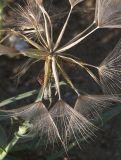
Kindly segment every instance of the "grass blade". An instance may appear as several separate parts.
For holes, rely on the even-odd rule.
[[[39,91],[39,89],[35,89],[37,90],[30,91],[16,96],[8,99],[1,102],[0,103],[0,107],[2,107],[6,105],[10,104],[22,99],[35,95],[37,95]]]

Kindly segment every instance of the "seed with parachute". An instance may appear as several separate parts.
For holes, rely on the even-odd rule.
[[[95,21],[97,23],[98,27],[103,28],[121,28],[121,1],[119,0],[97,0],[96,3]]]
[[[61,139],[59,133],[55,124],[44,104],[41,102],[37,102],[17,109],[9,110],[2,110],[2,117],[5,118],[13,117],[17,117],[30,123],[30,127],[28,128],[29,132],[28,136],[39,136],[40,140],[45,140],[47,145],[47,143],[55,143],[55,141],[60,141],[61,143]]]
[[[121,92],[121,41],[119,41],[119,42],[114,49],[104,60],[99,67],[99,74],[102,88],[104,92],[104,93],[109,94],[120,94]]]
[[[66,103],[64,101],[60,100],[54,105],[50,111],[50,113],[59,131],[62,141],[67,145],[69,140],[74,138],[77,142],[79,137],[80,138],[81,135],[84,139],[84,137],[93,135],[93,132],[96,128],[93,124],[86,119],[81,113],[79,113],[74,109]]]
[[[75,107],[74,107],[76,111],[77,111],[87,118],[87,119],[91,120],[92,119],[99,118],[97,117],[101,118],[100,115],[103,111],[109,107],[114,103],[121,103],[121,98],[117,96],[105,95],[81,95],[83,96],[79,96],[76,102]]]

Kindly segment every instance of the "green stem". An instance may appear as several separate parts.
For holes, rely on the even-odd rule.
[[[0,155],[0,160],[3,160],[11,150],[16,144],[19,140],[20,138],[24,136],[27,132],[28,128],[29,130],[29,126],[28,123],[29,125],[28,121],[25,121],[22,126],[20,126],[17,132],[13,134],[15,135],[13,139],[11,141],[6,147]],[[4,103],[0,103],[3,105],[4,104],[9,104],[13,102],[13,98],[10,99],[5,102],[4,100]],[[40,99],[42,93],[42,89],[41,88],[37,97],[36,102],[39,98]],[[32,93],[34,92],[35,93],[38,91],[34,90],[36,91],[29,92],[26,93],[26,97],[34,94]],[[25,94],[21,94],[23,95],[19,95],[16,99],[18,100],[19,99],[25,98]],[[15,102],[15,98],[14,96],[14,100]]]
[[[21,137],[25,135],[28,129],[27,125],[26,124],[25,122],[23,125],[19,127],[18,131],[16,132],[14,137],[11,141],[6,147],[2,153],[0,155],[0,160],[2,160],[6,157],[9,152],[15,145]]]
[[[36,102],[41,101],[42,101],[43,95],[43,88],[42,86],[38,93],[38,95],[36,99]]]
[[[1,102],[0,103],[0,107],[3,107],[4,106],[12,103],[25,98],[38,94],[39,90],[37,88],[36,90],[30,91],[16,96],[8,99]]]

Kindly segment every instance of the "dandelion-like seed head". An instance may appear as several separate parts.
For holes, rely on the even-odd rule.
[[[74,7],[80,2],[84,0],[69,0],[71,7],[64,24],[58,36],[56,42],[55,40],[53,18],[45,8],[42,0],[27,0],[25,8],[20,5],[17,9],[19,15],[16,19],[15,27],[7,30],[11,34],[17,35],[18,36],[29,44],[32,48],[28,49],[24,49],[18,53],[30,58],[21,69],[21,73],[25,73],[32,64],[43,61],[44,63],[43,67],[42,74],[38,76],[38,81],[41,87],[41,91],[35,103],[29,105],[18,109],[12,110],[2,111],[7,112],[10,117],[14,116],[23,119],[31,124],[29,128],[31,134],[37,134],[41,139],[45,139],[47,143],[61,142],[64,148],[67,149],[68,141],[75,139],[80,147],[79,140],[81,136],[85,139],[94,135],[94,131],[98,129],[90,122],[101,115],[100,114],[108,107],[114,103],[120,103],[121,101],[119,94],[121,87],[121,60],[120,49],[121,47],[120,42],[116,47],[102,63],[98,66],[82,62],[80,59],[71,55],[65,52],[70,49],[79,43],[99,28],[121,28],[121,4],[119,0],[96,0],[96,6],[95,19],[93,23],[86,29],[82,32],[78,34],[72,39],[62,46],[61,43]],[[102,88],[102,92],[104,92],[104,95],[91,95],[87,94],[83,91],[79,91],[79,90],[72,81],[68,74],[67,74],[63,65],[65,62],[75,64],[73,65],[78,66],[91,76],[91,77],[98,86]],[[75,93],[77,97],[77,100],[73,108],[63,100],[63,95],[61,91],[61,85],[60,76],[63,78],[64,84],[68,84],[68,85]],[[3,49],[0,55],[9,53],[5,51],[6,47],[0,46]],[[57,101],[53,107],[53,95],[57,96],[56,97]],[[43,100],[48,101],[50,105],[45,107]],[[98,75],[95,74],[94,70],[98,71]]]

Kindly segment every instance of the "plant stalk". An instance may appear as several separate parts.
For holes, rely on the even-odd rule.
[[[26,124],[25,122],[23,125],[19,127],[18,131],[16,132],[14,137],[11,141],[6,147],[2,153],[0,155],[0,160],[3,160],[7,155],[10,151],[16,144],[21,137],[25,135],[28,129],[27,125]]]
[[[0,155],[0,160],[3,160],[8,154],[11,150],[16,144],[20,139],[22,137],[26,134],[29,128],[29,124],[28,121],[26,121],[22,124],[24,125],[19,126],[19,127],[18,131],[14,133],[14,137],[13,138],[3,151]],[[41,88],[37,97],[36,102],[39,98],[40,99],[42,93],[42,89]],[[7,103],[9,102],[13,103],[10,101],[6,101]],[[24,94],[23,94],[21,98],[22,100],[22,98]]]
[[[0,107],[3,107],[4,106],[12,103],[25,98],[38,94],[39,90],[38,89],[36,90],[30,91],[19,95],[8,99],[1,102],[0,103]]]

